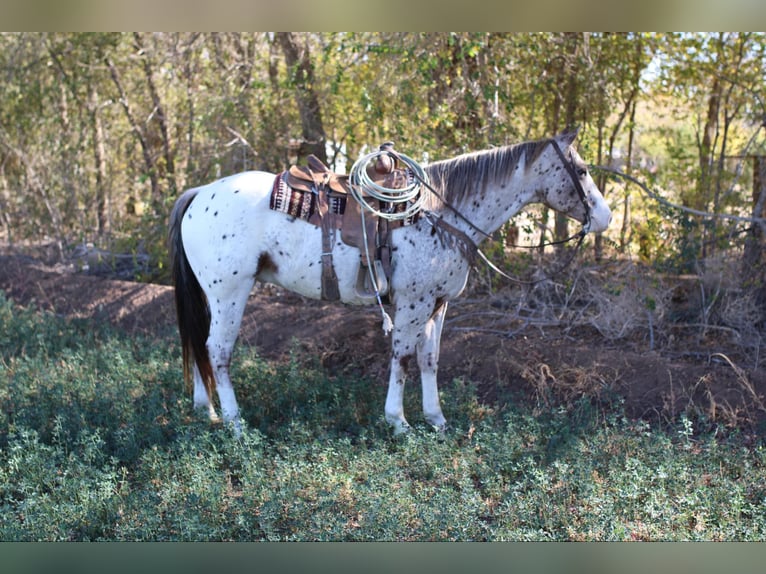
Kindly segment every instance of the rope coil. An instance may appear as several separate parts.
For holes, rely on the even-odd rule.
[[[390,155],[387,150],[379,150],[361,157],[353,164],[349,176],[351,192],[355,200],[366,210],[380,217],[390,221],[404,220],[413,216],[421,210],[425,200],[425,194],[420,193],[423,182],[428,185],[428,176],[418,163],[404,154],[396,152],[395,158],[405,164],[408,168],[407,185],[401,188],[387,188],[375,182],[369,175],[366,167],[373,161],[384,155]],[[370,203],[367,198],[391,204],[391,208],[385,211]],[[411,202],[403,211],[397,211],[396,206]]]
[[[349,175],[349,183],[352,196],[363,207],[361,211],[363,242],[367,260],[371,262],[365,220],[365,210],[388,221],[401,221],[412,217],[422,210],[426,195],[420,193],[423,184],[430,188],[427,175],[423,169],[416,161],[401,153],[392,153],[384,145],[378,150],[359,158],[353,165]],[[385,155],[394,162],[401,161],[407,168],[406,186],[398,188],[388,188],[377,183],[368,175],[367,166]],[[367,269],[383,319],[383,331],[387,336],[393,329],[394,325],[391,318],[384,309],[380,294],[374,265],[370,264]],[[383,209],[371,204],[367,198],[377,199],[378,205],[389,204],[388,208]],[[397,210],[397,206],[409,203],[401,212]]]

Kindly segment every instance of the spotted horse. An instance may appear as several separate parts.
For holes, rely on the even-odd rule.
[[[389,289],[393,322],[388,390],[385,402],[385,417],[396,433],[410,429],[402,406],[408,362],[415,358],[420,371],[423,415],[428,423],[439,430],[447,426],[438,397],[437,374],[442,327],[449,302],[461,294],[467,282],[473,252],[481,242],[528,204],[541,203],[583,224],[581,234],[603,232],[611,221],[611,211],[573,145],[577,133],[572,131],[549,138],[473,152],[429,164],[423,168],[429,183],[419,219],[411,224],[390,231],[391,270]],[[322,298],[323,236],[321,227],[270,208],[270,197],[277,174],[250,170],[184,192],[176,201],[169,220],[169,239],[178,323],[183,353],[184,378],[193,384],[193,406],[206,410],[213,421],[218,419],[213,402],[216,392],[224,421],[241,433],[242,420],[229,371],[232,354],[247,301],[255,281],[269,282],[309,298]],[[357,289],[360,251],[337,240],[330,247],[341,303],[366,306],[375,302]]]

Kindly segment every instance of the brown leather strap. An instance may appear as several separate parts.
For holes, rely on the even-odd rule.
[[[391,275],[391,253],[389,241],[389,236],[390,226],[389,221],[383,218],[378,218],[378,226],[376,239],[377,257],[382,263],[385,275],[390,281]]]
[[[435,232],[443,244],[453,248],[457,248],[466,259],[469,265],[473,266],[477,258],[479,250],[477,245],[469,236],[459,229],[446,221],[441,217],[436,215],[431,212],[426,212],[425,216],[427,221],[431,224]]]
[[[334,215],[329,213],[327,198],[327,192],[324,185],[318,190],[317,197],[317,207],[321,220],[322,242],[322,252],[321,257],[322,267],[321,290],[321,296],[323,300],[336,301],[340,299],[338,280],[333,264],[332,250],[333,246],[333,238],[335,226],[334,221]]]

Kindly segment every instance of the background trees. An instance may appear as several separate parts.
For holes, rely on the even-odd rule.
[[[764,152],[764,68],[766,36],[759,33],[682,34],[600,33],[384,33],[181,33],[85,34],[29,33],[0,35],[0,232],[8,244],[48,239],[62,258],[73,245],[89,241],[111,250],[148,253],[155,276],[163,276],[165,221],[173,200],[181,190],[242,169],[279,170],[311,152],[321,156],[338,169],[347,169],[363,150],[390,139],[411,157],[427,161],[467,151],[548,135],[578,125],[582,155],[596,164],[616,166],[640,178],[676,207],[670,208],[650,198],[638,187],[597,173],[619,217],[613,228],[595,244],[600,253],[633,254],[665,270],[692,271],[722,253],[739,258],[747,241],[747,270],[763,269],[763,221],[701,217],[683,209],[749,218],[763,216],[763,179],[752,169]],[[521,225],[521,240],[538,241],[524,229],[562,237],[568,232],[566,219],[548,220],[547,212],[535,211],[535,226]]]

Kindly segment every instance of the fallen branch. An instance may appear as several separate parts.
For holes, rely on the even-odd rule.
[[[739,216],[728,214],[706,212],[677,204],[671,202],[652,190],[642,182],[636,178],[616,169],[603,166],[594,165],[590,168],[608,172],[623,178],[637,185],[651,198],[661,204],[671,208],[680,210],[700,217],[711,218],[726,219],[736,221],[762,224],[766,223],[766,218],[760,217],[755,217]]]

